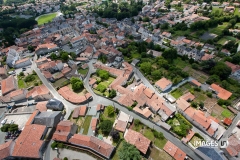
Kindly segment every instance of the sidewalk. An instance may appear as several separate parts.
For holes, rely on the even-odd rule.
[[[85,153],[79,152],[74,151],[66,149],[59,149],[59,153],[60,153],[58,158],[64,159],[62,158],[66,157],[70,160],[74,160],[72,159],[79,160],[96,160],[96,159]],[[51,148],[50,155],[50,160],[52,160],[56,157],[58,156],[57,150],[52,150]]]

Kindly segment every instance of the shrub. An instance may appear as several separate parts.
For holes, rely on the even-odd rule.
[[[163,140],[165,138],[162,132],[157,132],[155,129],[153,132],[155,138],[158,138]]]
[[[51,145],[52,150],[53,149],[57,147],[58,143],[54,141]]]
[[[38,86],[38,82],[36,82],[35,81],[34,86]]]
[[[68,160],[67,156],[66,158],[65,156],[63,160]]]
[[[202,90],[200,88],[196,87],[194,87],[194,91],[200,92]]]
[[[197,106],[198,106],[196,102],[192,102],[191,105],[192,107],[197,108]]]
[[[109,120],[103,120],[102,123],[101,122],[99,126],[100,128],[104,134],[109,134],[109,133],[112,129],[113,122]]]
[[[114,141],[118,141],[120,137],[119,131],[115,130],[112,130],[110,134],[112,137]]]
[[[137,126],[142,122],[138,119],[135,119],[134,121],[134,125]]]
[[[19,76],[24,76],[24,74],[25,73],[21,72],[20,71]]]
[[[114,107],[110,105],[106,107],[108,108],[107,109],[108,117],[113,117],[115,112],[114,109]]]
[[[109,94],[109,98],[114,98],[116,95],[116,91],[112,89],[113,90],[110,90]]]
[[[101,84],[98,84],[97,88],[96,89],[102,93],[105,92],[106,88],[107,87]]]
[[[24,81],[26,82],[30,82],[35,80],[35,77],[33,75],[29,75],[25,77]]]
[[[210,98],[212,98],[212,93],[211,92],[207,92],[207,96]]]
[[[102,79],[107,80],[109,77],[110,76],[108,71],[102,70],[97,70],[97,75]]]

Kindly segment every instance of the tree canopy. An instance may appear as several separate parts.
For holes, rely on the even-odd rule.
[[[227,79],[231,73],[231,68],[227,66],[224,62],[219,62],[211,69],[210,73],[213,74],[217,75],[221,78],[220,79],[224,80],[222,79]]]
[[[103,120],[100,124],[99,126],[103,133],[105,134],[109,134],[112,129],[113,122],[109,120]]]
[[[129,143],[128,143],[125,141],[123,141],[123,145],[119,151],[118,154],[119,159],[122,160],[141,160],[141,157],[140,153],[137,148]]]
[[[72,86],[73,91],[76,92],[82,89],[83,89],[83,83],[80,79],[76,77],[72,77],[70,80],[70,82]]]

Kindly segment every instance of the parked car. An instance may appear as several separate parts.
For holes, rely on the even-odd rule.
[[[1,124],[5,124],[7,121],[7,119],[5,119],[1,121]]]
[[[26,68],[22,68],[22,71],[26,71]]]

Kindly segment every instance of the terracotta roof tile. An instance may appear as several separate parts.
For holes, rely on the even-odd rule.
[[[115,128],[117,130],[123,132],[125,132],[125,130],[127,126],[128,122],[122,121],[123,120],[118,120],[116,125]]]
[[[92,118],[91,125],[92,132],[93,131],[95,131],[97,127],[98,122],[98,118]]]
[[[21,59],[17,61],[16,61],[15,65],[18,64],[25,62],[29,60],[29,58],[23,58],[25,59]]]
[[[124,137],[127,142],[133,145],[144,154],[146,154],[150,145],[151,141],[142,135],[142,134],[131,129],[129,129],[125,135]]]
[[[87,110],[87,106],[81,106],[79,110],[79,116],[85,116]]]
[[[34,119],[37,114],[38,116],[39,111],[37,109],[36,112],[35,110],[29,118],[25,125],[28,126],[26,125],[31,125],[32,124]]]
[[[223,122],[224,124],[228,125],[228,126],[232,124],[232,120],[228,118],[225,118]]]
[[[114,146],[111,145],[93,136],[89,136],[78,134],[74,134],[69,141],[71,143],[77,145],[84,146],[91,149],[100,154],[108,158],[110,158],[111,155],[114,149]]]
[[[195,96],[191,93],[189,92],[185,94],[180,97],[186,101],[190,101],[189,100],[191,101],[195,99]]]
[[[217,91],[217,96],[222,99],[225,100],[227,100],[232,94],[232,93],[224,89],[218,85],[217,85],[213,83],[212,85],[211,83],[211,87],[216,93]]]
[[[169,80],[163,77],[164,78],[162,78],[155,83],[156,86],[160,87],[161,90],[166,90],[164,89],[170,85],[172,85],[172,82]]]
[[[11,140],[7,142],[0,145],[0,159],[3,159],[9,156],[10,156],[11,152],[11,145],[13,141]]]
[[[46,128],[46,126],[34,124],[30,124],[32,125],[27,125],[16,140],[12,156],[20,157],[35,158],[40,158],[40,150],[43,144],[43,140],[41,140]]]
[[[16,81],[14,77],[12,75],[7,78],[1,81],[1,85],[2,95],[4,95],[8,93],[17,89]]]
[[[201,83],[194,79],[191,81],[194,85],[195,85],[199,87],[201,86]]]
[[[48,101],[47,101],[41,101],[43,102],[38,102],[36,105],[36,110],[39,110],[40,112],[45,111],[47,111],[46,103],[47,105]]]
[[[178,147],[174,145],[174,144],[169,141],[165,144],[165,145],[163,149],[164,150],[170,155],[171,155],[173,158],[176,153],[178,148]]]
[[[10,97],[12,98],[16,96],[24,94],[24,89],[20,89],[13,91],[10,93]]]
[[[190,107],[190,103],[189,103],[184,99],[180,97],[176,102],[178,108],[182,110],[183,111],[184,111],[188,108]]]

